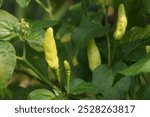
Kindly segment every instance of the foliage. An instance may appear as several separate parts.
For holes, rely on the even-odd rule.
[[[40,100],[63,99],[126,99],[130,100],[137,99],[150,99],[150,55],[146,49],[150,43],[150,0],[108,0],[104,1],[98,0],[58,0],[56,3],[55,0],[18,0],[14,1],[8,0],[0,0],[0,78],[0,99],[27,99],[32,100],[36,99]],[[50,68],[45,58],[45,53],[43,48],[44,34],[50,26],[54,31],[54,36],[56,43],[59,61],[59,68],[57,71]],[[113,37],[116,27],[118,15],[118,8],[120,4],[124,4],[126,13],[126,17],[128,21],[126,30],[124,36],[118,40]],[[92,39],[95,39],[96,45],[100,53],[101,64],[95,65],[98,66],[91,71],[89,67],[88,63],[87,46]],[[67,61],[68,69],[64,65],[65,61]],[[50,57],[52,53],[48,53]],[[57,80],[59,76],[60,81]]]

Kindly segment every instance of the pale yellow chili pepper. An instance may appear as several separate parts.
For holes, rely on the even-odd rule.
[[[87,46],[87,51],[89,66],[90,70],[92,71],[97,67],[100,65],[101,65],[101,58],[99,50],[96,44],[94,39],[90,39],[90,40]]]
[[[48,28],[45,34],[44,39],[43,46],[45,54],[45,57],[48,64],[51,69],[55,71],[59,82],[60,82],[60,78],[59,67],[59,61],[57,53],[56,43],[54,38],[53,29],[54,28],[49,27],[51,28]]]
[[[124,4],[120,4],[118,10],[118,17],[116,29],[113,36],[114,36],[115,40],[122,40],[120,39],[124,36],[126,29],[128,20],[127,22],[127,18],[126,13],[124,6]]]

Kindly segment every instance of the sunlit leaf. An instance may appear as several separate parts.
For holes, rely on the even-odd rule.
[[[0,88],[6,88],[8,80],[11,78],[14,71],[14,70],[16,63],[16,56],[14,47],[8,42],[0,42]]]
[[[14,27],[17,26],[18,20],[17,18],[6,11],[0,9],[0,40],[9,40],[15,37],[16,36],[15,32]]]
[[[150,54],[146,56],[141,59],[134,64],[125,69],[120,72],[120,73],[125,75],[128,76],[132,76],[137,75],[141,73],[150,73]]]
[[[33,100],[50,100],[54,98],[55,98],[55,94],[53,93],[49,90],[45,89],[37,89],[35,90],[30,93],[29,94],[28,99]]]

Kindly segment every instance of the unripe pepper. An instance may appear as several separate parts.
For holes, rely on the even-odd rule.
[[[59,60],[58,58],[56,45],[53,32],[53,28],[50,27],[50,29],[49,27],[45,33],[43,45],[44,50],[45,54],[45,57],[48,64],[51,69],[55,71],[59,82],[60,84],[60,80],[59,65]]]
[[[66,35],[65,33],[61,39],[61,43],[66,43],[71,41],[71,33],[66,33]]]
[[[66,60],[64,60],[64,64],[65,68],[66,71],[70,71],[70,65],[68,61]]]
[[[75,66],[75,67],[79,65],[79,63],[76,55],[73,55],[72,60],[73,66]]]
[[[101,65],[101,58],[100,53],[97,46],[96,45],[95,41],[96,40],[92,39],[90,40],[89,41],[89,42],[87,46],[87,51],[89,66],[90,70],[92,71],[97,67],[100,65]]]
[[[67,90],[67,96],[69,94],[70,86],[70,82],[71,68],[69,62],[66,60],[64,60],[64,65],[66,73],[67,81],[67,88],[66,86]]]
[[[150,45],[147,45],[146,48],[146,53],[150,53]]]
[[[125,4],[120,4],[118,10],[118,17],[116,29],[114,33],[114,35],[113,35],[116,40],[120,40],[123,36],[126,30],[127,24],[127,19],[125,10],[124,5]]]

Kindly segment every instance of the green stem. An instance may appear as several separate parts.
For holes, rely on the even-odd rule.
[[[16,60],[17,59],[21,61],[23,61],[23,57],[16,56]]]
[[[47,4],[48,8],[51,8],[51,4],[50,0],[47,0]]]
[[[66,70],[67,80],[67,95],[69,95],[70,89],[70,77],[71,71],[69,69],[67,72]]]
[[[108,52],[108,65],[110,68],[111,64],[111,53],[110,49],[111,49],[110,45],[110,41],[109,34],[106,35],[107,40]]]
[[[69,0],[68,0],[66,1],[65,1],[59,9],[55,12],[54,17],[56,19],[58,19],[63,18],[61,17],[65,14],[69,7],[71,3]]]
[[[25,45],[24,43],[23,50],[23,57],[16,56],[16,60],[17,59],[24,62],[25,63],[38,75],[41,79],[38,79],[41,80],[42,79],[44,81],[50,86],[55,89],[60,90],[59,88],[54,85],[47,79],[34,67],[26,58],[26,52]]]
[[[47,12],[48,12],[48,10],[46,6],[39,0],[35,0],[36,3]]]
[[[61,82],[60,75],[60,70],[59,67],[56,71],[55,69],[56,76],[60,85]]]
[[[47,0],[47,6],[48,12],[47,12],[50,18],[53,19],[54,19],[54,17],[52,11],[52,6],[50,0]]]
[[[23,60],[35,73],[44,81],[50,86],[55,89],[59,89],[57,87],[50,82],[37,70],[28,60],[24,59]]]
[[[21,19],[21,18],[25,17],[26,9],[25,8],[21,8],[18,4],[16,7],[16,11],[15,9],[17,17],[17,18]]]
[[[54,19],[52,12],[52,7],[49,0],[47,0],[48,6],[47,8],[40,0],[35,0],[36,3],[42,8],[43,8],[46,13],[48,13],[49,17],[52,19]]]
[[[110,42],[109,33],[107,31],[106,37],[107,41],[108,53],[108,67],[112,66],[111,65],[111,50],[110,52],[111,48]],[[105,16],[105,24],[107,25],[108,24],[107,17],[107,8],[104,6],[103,5]]]
[[[59,88],[54,85],[49,81],[47,80],[49,79],[47,79],[34,67],[31,63],[26,60],[27,61],[23,61],[37,74],[37,75],[50,86],[55,89],[57,89]]]
[[[144,72],[143,74],[142,72],[141,77],[145,83],[145,85],[148,85],[149,84],[146,78]]]
[[[116,52],[117,44],[116,40],[114,43],[113,52],[112,50],[112,54],[111,65],[113,63]]]

